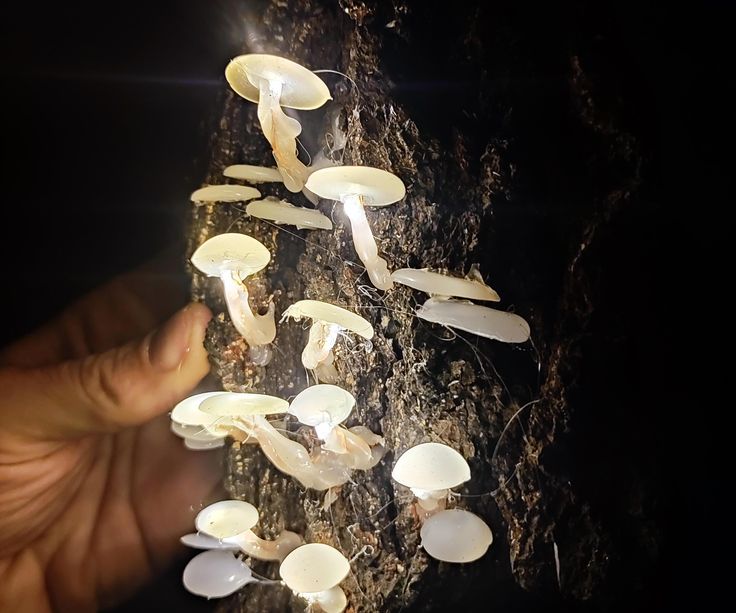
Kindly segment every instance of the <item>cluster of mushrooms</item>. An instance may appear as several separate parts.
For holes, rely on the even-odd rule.
[[[316,74],[289,60],[272,55],[252,54],[234,58],[226,69],[226,79],[237,94],[258,105],[258,119],[273,152],[277,168],[242,165],[228,166],[223,175],[252,184],[282,182],[290,192],[302,192],[315,205],[320,198],[341,202],[350,221],[355,249],[374,287],[389,291],[395,282],[430,294],[415,314],[425,320],[505,342],[520,343],[529,339],[530,327],[521,316],[470,302],[501,300],[476,272],[465,278],[422,269],[402,269],[391,272],[379,252],[365,214],[365,206],[387,206],[403,199],[406,191],[402,180],[386,170],[359,166],[308,167],[298,159],[296,138],[302,130],[298,121],[284,113],[283,107],[301,110],[316,109],[332,98],[326,85]],[[370,470],[384,457],[384,439],[364,426],[344,427],[357,400],[341,386],[333,350],[339,337],[350,334],[369,342],[375,332],[370,322],[352,311],[324,301],[300,300],[285,310],[280,321],[308,319],[312,324],[300,359],[317,381],[290,401],[258,393],[206,392],[182,400],[171,413],[172,429],[193,451],[223,446],[228,436],[240,442],[257,444],[276,468],[298,480],[306,488],[327,492],[325,506],[332,500],[330,490],[347,482],[353,470]],[[185,545],[206,550],[193,558],[184,571],[184,586],[191,592],[209,598],[228,596],[251,582],[282,583],[306,600],[311,610],[340,613],[348,604],[340,583],[350,572],[350,562],[337,549],[322,543],[304,544],[301,536],[285,530],[275,541],[262,540],[251,531],[258,521],[258,510],[247,502],[227,499],[201,510],[195,522],[197,532],[181,537]],[[492,531],[479,516],[461,509],[445,509],[452,490],[471,478],[469,465],[458,452],[444,444],[432,442],[412,446],[399,457],[391,473],[394,480],[412,491],[424,551],[443,562],[468,563],[483,556],[492,542]],[[271,301],[265,314],[251,310],[246,279],[266,268],[272,254],[255,238],[238,232],[213,236],[197,248],[190,261],[201,273],[222,280],[224,298],[232,324],[248,345],[251,362],[266,366],[272,357],[271,345],[276,335],[275,305]],[[332,230],[332,221],[316,209],[300,207],[274,197],[265,197],[251,185],[222,184],[203,187],[191,195],[196,205],[247,202],[247,215],[303,229]],[[311,450],[281,433],[285,413],[312,429],[318,444]],[[280,581],[259,578],[245,562],[246,558],[279,562]]]

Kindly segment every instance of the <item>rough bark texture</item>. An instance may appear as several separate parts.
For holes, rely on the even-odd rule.
[[[233,496],[250,501],[261,510],[260,527],[268,537],[286,528],[303,533],[307,541],[330,543],[352,559],[352,574],[343,582],[352,611],[523,609],[564,602],[572,609],[586,602],[615,602],[607,576],[622,565],[611,532],[570,473],[569,434],[577,411],[587,411],[595,399],[580,394],[582,360],[607,346],[588,342],[601,300],[599,262],[610,256],[616,221],[626,215],[639,185],[642,158],[637,140],[628,132],[611,92],[600,93],[596,78],[601,54],[594,30],[578,39],[574,26],[553,37],[542,28],[519,29],[519,20],[499,17],[483,2],[469,2],[438,19],[433,3],[296,0],[273,0],[245,15],[243,52],[275,52],[315,69],[338,69],[350,78],[324,74],[335,99],[321,110],[298,114],[304,128],[303,143],[312,154],[346,136],[344,148],[331,154],[337,161],[389,169],[405,181],[408,196],[397,205],[368,211],[368,218],[389,267],[428,267],[464,275],[474,263],[502,297],[501,308],[512,308],[531,322],[533,342],[516,348],[418,321],[412,311],[425,296],[400,285],[386,293],[374,291],[354,253],[347,220],[337,204],[323,202],[317,207],[334,220],[335,232],[283,229],[245,217],[241,206],[223,205],[194,208],[189,253],[210,236],[229,230],[251,234],[273,251],[272,265],[248,283],[254,305],[263,307],[272,293],[279,313],[303,297],[347,306],[372,321],[377,333],[371,346],[343,339],[336,353],[342,385],[357,397],[357,408],[348,425],[364,424],[385,437],[388,453],[374,471],[356,472],[328,510],[323,510],[324,493],[307,491],[272,467],[255,445],[229,447],[227,485]],[[394,459],[412,445],[427,441],[445,442],[469,459],[473,477],[453,503],[482,515],[492,527],[496,540],[484,559],[469,565],[438,564],[419,550],[418,526],[406,490],[389,479]],[[247,347],[228,321],[219,281],[193,273],[193,295],[220,313],[209,327],[207,342],[214,369],[225,389],[293,396],[309,383],[298,358],[307,336],[304,326],[292,322],[279,325],[273,362],[263,369],[249,363]],[[221,169],[232,163],[273,164],[252,105],[228,92],[213,143],[207,183],[222,182]],[[222,611],[301,611],[305,605],[280,588],[252,586],[222,604]],[[656,550],[656,535],[646,536],[643,520],[631,529],[633,543],[650,542]],[[303,205],[307,200],[268,183],[261,190]],[[507,429],[494,456],[501,432],[520,407],[533,400]],[[258,565],[259,571],[275,577],[274,566]],[[299,431],[300,441],[311,444],[307,432]]]

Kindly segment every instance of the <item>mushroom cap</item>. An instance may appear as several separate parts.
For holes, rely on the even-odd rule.
[[[195,191],[191,194],[190,198],[192,202],[240,202],[249,200],[260,197],[261,193],[255,188],[248,186],[226,184],[221,185],[212,185],[206,186]]]
[[[314,595],[315,599],[314,601],[319,605],[320,610],[326,613],[341,613],[347,606],[347,599],[345,593],[338,585],[330,589]]]
[[[206,398],[200,405],[200,411],[211,416],[230,418],[247,418],[256,415],[267,415],[287,412],[289,408],[289,403],[283,399],[263,394],[251,393],[223,392]]]
[[[396,282],[430,294],[445,296],[449,296],[488,301],[500,301],[500,296],[489,286],[476,280],[448,275],[423,269],[404,268],[396,270],[391,273],[391,277]]]
[[[471,562],[483,556],[493,541],[492,533],[489,526],[478,516],[470,512],[460,509],[454,509],[441,511],[429,517],[424,523],[421,529],[422,546],[430,556],[442,561],[457,563]]]
[[[195,518],[195,526],[198,531],[218,539],[230,539],[249,531],[258,521],[259,517],[258,510],[250,503],[238,500],[224,500],[212,504],[200,511]]]
[[[319,543],[303,545],[294,550],[285,558],[280,567],[279,574],[288,587],[297,593],[311,593],[324,591],[336,586],[347,576],[350,570],[349,561],[336,549],[328,545]]]
[[[211,424],[215,421],[212,415],[204,413],[199,408],[202,402],[211,397],[223,394],[222,390],[214,392],[206,392],[193,395],[186,398],[178,403],[171,412],[171,420],[177,424],[196,427],[200,430],[203,426]],[[194,434],[184,430],[175,429],[172,425],[172,430],[180,436],[189,437]]]
[[[191,533],[180,537],[180,542],[186,546],[197,549],[211,550],[216,549],[236,551],[240,549],[239,545],[235,543],[223,541],[203,533]]]
[[[226,167],[223,172],[224,176],[253,183],[270,182],[283,182],[283,177],[277,168],[257,166],[253,165],[238,164]]]
[[[320,301],[312,300],[301,300],[291,305],[283,314],[282,318],[291,317],[298,320],[304,317],[310,318],[316,321],[322,321],[335,324],[342,328],[353,332],[369,340],[373,337],[374,331],[372,325],[362,317],[341,307]]]
[[[283,223],[295,225],[299,228],[322,229],[331,230],[333,226],[331,220],[318,210],[296,206],[286,201],[271,197],[264,199],[251,201],[246,208],[246,213],[255,218],[270,220],[276,223]]]
[[[224,439],[224,436],[218,435],[210,432],[201,425],[191,426],[193,425],[184,425],[172,420],[170,424],[171,431],[176,435],[181,438],[191,442],[194,441],[204,443],[213,443]]]
[[[397,461],[392,472],[392,478],[399,483],[411,488],[429,491],[448,489],[457,486],[471,478],[470,469],[464,457],[449,446],[439,443],[430,443],[418,444],[404,452]]]
[[[199,270],[209,276],[220,276],[224,270],[237,270],[242,279],[263,269],[270,260],[270,252],[261,242],[247,235],[238,233],[223,233],[210,238],[197,248],[191,258],[192,264]]]
[[[303,424],[310,426],[316,426],[322,423],[327,423],[334,425],[341,423],[349,416],[355,404],[355,399],[351,393],[337,386],[328,384],[318,384],[307,388],[298,394],[292,401],[289,407],[289,413],[295,416]]]
[[[361,196],[364,205],[377,206],[384,206],[392,204],[402,199],[406,192],[403,182],[395,175],[387,171],[371,167],[361,166],[337,166],[317,170],[308,177],[305,187],[322,198],[341,201],[348,196]]]
[[[188,591],[194,594],[208,598],[219,598],[227,596],[237,591],[247,584],[256,581],[252,576],[251,570],[245,563],[233,556],[232,552],[219,550],[211,550],[199,554],[190,560],[183,573],[183,584]]]
[[[226,79],[234,91],[242,97],[252,102],[258,102],[260,94],[259,83],[261,79],[283,84],[279,102],[281,106],[301,110],[309,110],[319,108],[326,102],[332,99],[328,87],[321,78],[308,69],[286,58],[267,54],[248,54],[235,57],[228,65],[225,72]]]

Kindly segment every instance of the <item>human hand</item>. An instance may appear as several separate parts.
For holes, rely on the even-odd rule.
[[[132,274],[113,281],[68,309],[56,320],[0,353],[0,611],[88,611],[112,604],[134,591],[167,563],[178,548],[178,536],[188,531],[199,508],[211,498],[219,480],[219,455],[215,452],[190,453],[170,431],[166,413],[208,373],[207,356],[202,344],[210,311],[202,304],[190,304],[141,340],[175,308],[176,296],[165,278]]]

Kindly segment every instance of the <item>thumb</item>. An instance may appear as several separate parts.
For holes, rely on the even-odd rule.
[[[0,389],[4,390],[0,404],[0,427],[21,434],[46,438],[70,438],[92,433],[109,432],[141,424],[166,411],[193,389],[209,370],[207,355],[203,345],[206,327],[212,313],[200,303],[192,303],[174,315],[157,330],[144,338],[103,353],[46,367],[33,369],[4,369],[0,377]]]

